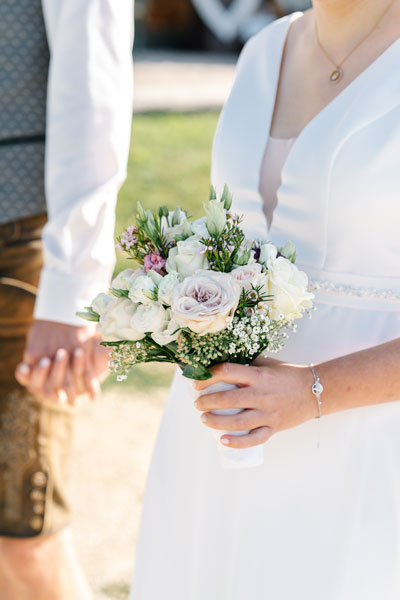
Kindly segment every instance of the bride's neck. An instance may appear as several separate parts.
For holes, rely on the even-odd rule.
[[[330,50],[333,55],[344,55],[351,50],[355,43],[371,30],[390,5],[389,12],[390,14],[399,4],[398,0],[313,0],[313,5],[316,22],[318,29],[319,36],[325,47]],[[385,21],[389,15],[388,13],[384,18]]]

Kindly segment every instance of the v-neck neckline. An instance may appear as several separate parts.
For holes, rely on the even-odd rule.
[[[316,114],[301,130],[298,135],[294,137],[294,142],[291,147],[290,151],[282,168],[282,172],[290,156],[301,140],[314,125],[317,122],[338,103],[345,97],[368,75],[370,71],[376,68],[380,63],[384,59],[389,55],[400,42],[400,38],[397,38],[378,56],[368,65],[345,87]],[[295,21],[303,16],[303,12],[298,11],[292,14],[288,19],[281,44],[276,63],[276,70],[274,76],[274,85],[272,109],[269,116],[269,121],[267,129],[268,133],[263,155],[265,154],[265,148],[271,134],[271,130],[272,122],[275,111],[283,63],[284,53],[287,43],[289,34],[291,27]]]

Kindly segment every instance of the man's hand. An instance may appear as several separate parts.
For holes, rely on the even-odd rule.
[[[100,345],[100,338],[92,326],[79,327],[43,320],[36,320],[33,324],[28,336],[22,363],[16,368],[16,377],[18,382],[29,389],[36,397],[46,400],[62,402],[68,400],[72,405],[78,395],[88,393],[93,400],[99,397],[100,391],[100,383],[107,374],[108,350]]]

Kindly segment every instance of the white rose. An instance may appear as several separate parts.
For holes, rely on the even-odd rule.
[[[145,304],[152,302],[154,300],[157,289],[157,285],[150,275],[140,275],[134,279],[129,291],[129,297],[133,302],[137,302]],[[149,273],[153,273],[150,270]]]
[[[133,282],[136,278],[140,276],[145,275],[144,269],[135,269],[129,268],[122,271],[113,279],[112,284],[112,288],[116,289],[125,290],[129,290]]]
[[[99,293],[92,302],[92,308],[97,314],[102,315],[105,311],[108,305],[112,302],[113,302],[113,298],[104,293]]]
[[[158,287],[158,300],[163,304],[170,306],[173,301],[173,291],[176,286],[181,282],[181,278],[177,272],[174,271],[164,276]]]
[[[259,262],[268,268],[271,262],[272,261],[276,259],[277,255],[277,248],[271,243],[265,243],[267,244],[263,244],[260,248],[260,253]]]
[[[102,334],[103,341],[113,342],[126,340],[133,341],[143,340],[144,334],[134,329],[131,322],[138,306],[127,299],[123,298],[120,299],[114,298],[100,317],[99,328]]]
[[[147,304],[142,304],[138,306],[132,318],[132,326],[138,331],[142,333],[150,333],[163,331],[167,327],[169,315],[166,309],[158,302],[151,302]]]
[[[203,269],[207,269],[209,265],[208,260],[204,253],[205,248],[203,244],[200,243],[200,236],[192,236],[184,241],[178,242],[176,247],[175,247],[170,250],[166,265],[166,269],[168,273],[175,271],[179,273],[183,278],[191,275],[198,270]]]
[[[304,310],[311,308],[314,295],[307,291],[308,281],[307,275],[284,257],[280,257],[270,262],[268,273],[268,286],[269,292],[273,297],[270,303],[268,303],[271,308],[271,318],[278,318],[278,314],[283,314],[288,321],[301,317]]]
[[[151,338],[158,344],[162,346],[166,345],[173,342],[178,338],[180,326],[174,318],[172,318],[172,313],[168,308],[168,316],[169,320],[167,326],[163,331],[157,332],[152,333]]]
[[[232,270],[230,274],[237,281],[241,287],[247,291],[251,290],[252,286],[255,287],[262,287],[261,293],[268,293],[267,289],[268,281],[266,274],[262,274],[262,265],[255,263],[251,263],[251,264],[240,266]]]
[[[198,219],[191,223],[191,226],[193,233],[201,238],[205,238],[206,239],[210,237],[210,235],[207,228],[206,223],[207,218],[205,217],[201,217],[203,218]]]
[[[196,333],[203,335],[223,331],[232,320],[240,297],[241,289],[239,284],[232,278],[230,274],[210,271],[200,271],[186,279],[174,289],[174,301],[171,308],[173,316],[181,327],[187,327]]]

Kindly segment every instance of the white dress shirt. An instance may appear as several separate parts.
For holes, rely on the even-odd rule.
[[[48,88],[45,174],[46,196],[49,220],[43,232],[44,262],[35,310],[35,318],[55,321],[75,325],[84,325],[83,321],[74,315],[88,305],[96,294],[107,289],[115,262],[114,239],[115,209],[117,193],[125,177],[130,139],[133,91],[132,45],[133,37],[133,0],[42,0],[43,9],[51,55]]]

